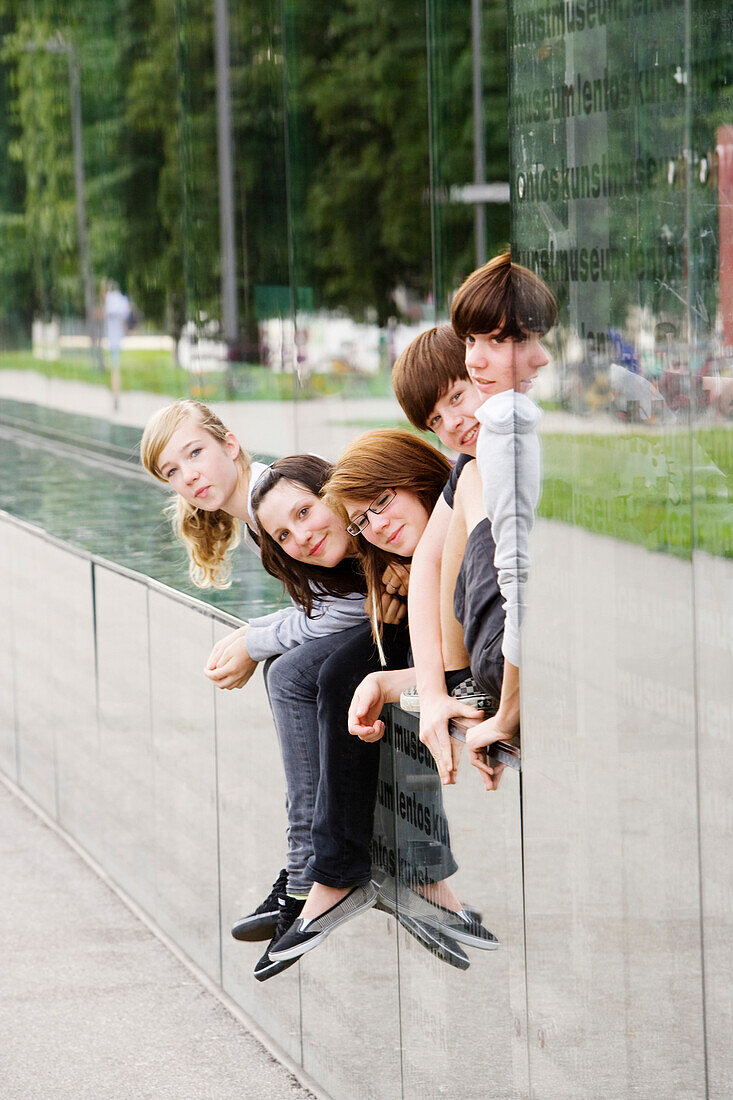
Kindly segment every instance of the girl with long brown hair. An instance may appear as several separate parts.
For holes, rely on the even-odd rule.
[[[409,656],[409,641],[405,627],[384,627],[374,612],[371,633],[363,627],[352,630],[337,651],[324,661],[319,673],[317,710],[320,738],[320,777],[311,837],[314,853],[308,864],[313,883],[301,914],[281,937],[276,937],[267,952],[275,964],[287,965],[322,942],[340,924],[375,904],[378,890],[371,879],[371,846],[380,746],[349,735],[346,716],[355,689],[367,673],[384,665],[403,669]],[[449,475],[451,465],[435,448],[408,432],[386,429],[365,433],[346,448],[324,490],[324,500],[348,522],[347,531],[354,536],[367,579],[369,606],[378,608],[380,580],[386,565],[408,564]],[[286,546],[291,531],[281,518],[287,501],[274,503],[265,495],[259,499],[255,493],[257,520],[275,542]],[[476,946],[496,946],[486,929],[474,929],[466,940]],[[447,937],[438,940],[445,959],[457,945]],[[445,868],[446,875],[455,870],[455,863]]]

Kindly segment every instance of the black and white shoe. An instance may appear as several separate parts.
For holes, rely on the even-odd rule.
[[[470,967],[470,961],[467,955],[458,942],[448,935],[418,919],[397,911],[395,916],[399,924],[418,942],[432,954],[442,961],[464,971]]]
[[[479,911],[469,906],[455,912],[429,900],[419,893],[404,884],[400,884],[399,891],[395,879],[385,878],[378,886],[378,896],[377,907],[396,916],[406,916],[426,927],[431,928],[459,942],[475,948],[486,949],[495,949],[500,945],[497,939],[481,922],[481,915]]]
[[[482,691],[472,677],[468,677],[448,693],[459,701],[484,712],[483,717],[487,718],[496,712],[498,704],[494,698]],[[400,698],[400,709],[415,714],[420,714],[420,702],[417,687],[411,687],[402,692]]]
[[[437,929],[458,941],[469,946],[485,950],[492,950],[499,947],[499,941],[480,921],[475,919],[470,912],[465,909],[455,912],[437,904],[424,899],[429,911],[419,913],[422,922]]]
[[[298,917],[291,927],[270,951],[270,958],[277,961],[297,958],[316,947],[339,925],[373,906],[377,898],[377,890],[372,881],[352,888],[346,896],[319,916],[312,918]]]
[[[257,963],[254,969],[254,977],[261,982],[266,980],[285,970],[296,963],[298,959],[275,960],[271,958],[270,951],[287,932],[292,926],[294,921],[298,918],[305,903],[305,899],[297,899],[286,895],[281,904],[279,916],[274,934],[264,953]]]
[[[250,942],[267,940],[274,935],[277,925],[281,907],[281,902],[286,898],[287,876],[287,869],[282,869],[273,885],[270,893],[264,901],[250,914],[236,921],[231,930],[231,935],[237,940]]]

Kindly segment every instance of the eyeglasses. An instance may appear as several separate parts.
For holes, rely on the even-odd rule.
[[[378,514],[385,510],[388,506],[396,497],[396,492],[392,489],[387,489],[372,501],[365,512],[358,515],[351,520],[346,529],[349,534],[355,536],[362,532],[369,523],[368,512]]]

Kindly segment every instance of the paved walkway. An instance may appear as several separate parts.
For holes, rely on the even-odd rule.
[[[267,455],[280,455],[305,451],[314,451],[334,461],[347,444],[366,428],[406,420],[394,396],[361,398],[332,395],[327,397],[299,401],[244,401],[211,403],[225,424],[239,437],[250,452]],[[171,401],[169,397],[140,392],[122,392],[118,410],[113,410],[111,393],[104,387],[62,378],[49,378],[31,371],[0,370],[0,396],[105,419],[112,422],[142,428],[154,411]],[[609,416],[585,417],[562,411],[546,411],[539,427],[542,433],[625,434],[630,426]],[[669,425],[655,429],[670,431]]]
[[[357,398],[332,395],[326,397],[300,401],[272,400],[212,402],[212,406],[224,422],[252,453],[276,456],[312,450],[333,461],[354,437],[366,428],[405,419],[394,396]],[[104,387],[72,380],[45,377],[32,371],[0,370],[0,397],[31,402],[62,410],[106,419],[112,422],[142,428],[154,412],[171,401],[170,397],[141,392],[122,392],[117,411],[113,410],[111,392]]]
[[[304,1100],[311,1096],[228,1012],[156,938],[60,837],[47,827],[0,782],[0,880],[3,885],[0,930],[3,953],[0,982],[0,1093],[4,1100],[120,1100],[148,1098],[162,1100]]]

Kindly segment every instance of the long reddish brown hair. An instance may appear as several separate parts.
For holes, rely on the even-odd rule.
[[[416,495],[429,515],[433,509],[450,474],[451,464],[438,450],[425,441],[407,431],[395,429],[378,429],[365,433],[349,444],[337,462],[323,490],[324,500],[348,522],[347,501],[373,499],[386,489],[403,489]],[[377,548],[360,536],[356,540],[366,579],[370,601],[378,600],[382,590],[381,576],[390,561],[404,562],[404,558]]]

